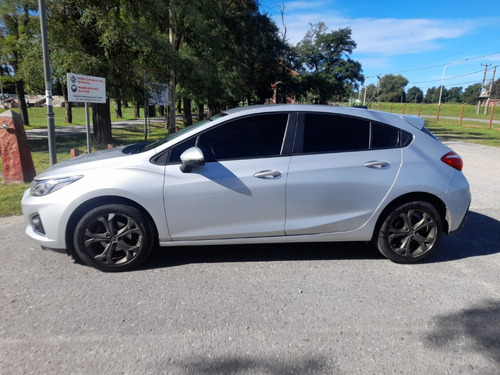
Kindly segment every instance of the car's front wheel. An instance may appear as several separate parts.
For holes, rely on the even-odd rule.
[[[83,262],[102,271],[126,271],[136,267],[147,258],[154,244],[154,234],[153,227],[150,222],[140,211],[133,207],[121,204],[109,204],[95,208],[84,215],[78,222],[75,228],[73,241],[76,252]]]
[[[427,202],[421,201],[417,201],[404,204],[396,208],[386,216],[379,228],[378,232],[374,237],[373,243],[383,255],[389,259],[397,263],[415,263],[420,261],[427,257],[438,247],[442,234],[443,223],[441,217],[433,205]]]

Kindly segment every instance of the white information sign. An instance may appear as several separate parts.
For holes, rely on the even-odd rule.
[[[168,105],[168,85],[160,83],[150,83],[149,86],[149,105]]]
[[[106,103],[106,93],[105,78],[81,75],[72,73],[67,73],[68,99],[69,102],[105,103]]]

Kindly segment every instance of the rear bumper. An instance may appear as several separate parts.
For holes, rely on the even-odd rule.
[[[463,227],[471,202],[471,195],[469,185],[467,180],[461,172],[457,172],[454,177],[447,192],[445,202],[447,206],[447,220],[449,225],[448,230],[448,234],[455,233],[459,231]]]
[[[447,234],[452,235],[458,233],[463,227],[464,226],[469,212],[470,204],[469,202],[469,206],[467,208],[465,215],[464,215],[462,220],[456,229],[449,231],[449,233]]]

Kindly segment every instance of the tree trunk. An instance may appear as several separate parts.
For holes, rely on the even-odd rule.
[[[184,114],[183,118],[183,122],[185,127],[189,126],[193,124],[192,117],[192,111],[191,104],[191,100],[187,98],[183,98]]]
[[[176,71],[173,65],[170,71],[170,76],[168,88],[169,94],[169,102],[167,112],[167,116],[166,127],[169,134],[175,133],[176,129]],[[175,22],[174,7],[170,6],[169,9],[169,41],[171,46],[173,47],[174,51],[178,52],[180,47],[180,38],[177,37],[174,28]]]
[[[202,103],[198,103],[197,108],[198,106],[198,121],[200,121],[204,119],[204,104]]]
[[[120,98],[117,98],[115,103],[115,116],[117,119],[121,119],[123,117],[122,112],[122,102]]]
[[[92,104],[92,112],[93,130],[93,134],[94,142],[98,144],[108,144],[113,142],[111,126],[111,117],[110,113],[109,100],[105,103],[96,103]]]
[[[72,122],[72,103],[71,103],[68,101],[67,84],[62,84],[62,88],[64,100],[65,112],[65,123],[67,123],[71,124]]]
[[[21,79],[19,79],[15,81],[16,92],[18,96],[19,104],[22,118],[25,126],[29,125],[29,118],[26,101],[25,98],[24,81]]]
[[[175,107],[176,103],[175,82],[175,78],[170,79],[169,89],[169,101],[168,112],[167,129],[169,134],[171,134],[175,133],[176,129],[176,116]],[[173,76],[176,73],[172,72]]]
[[[141,106],[139,102],[140,101],[135,101],[134,106],[134,117],[135,119],[140,118],[140,106]]]
[[[177,101],[177,112],[179,113],[183,113],[182,104],[183,100],[182,98],[178,98]]]
[[[159,114],[161,117],[165,116],[165,107],[162,105],[160,105],[159,108]]]

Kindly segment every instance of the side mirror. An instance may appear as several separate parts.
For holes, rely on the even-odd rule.
[[[185,151],[181,154],[180,159],[182,163],[179,169],[184,173],[190,173],[194,167],[202,166],[205,165],[205,161],[203,153],[201,149],[197,147],[191,147]]]

